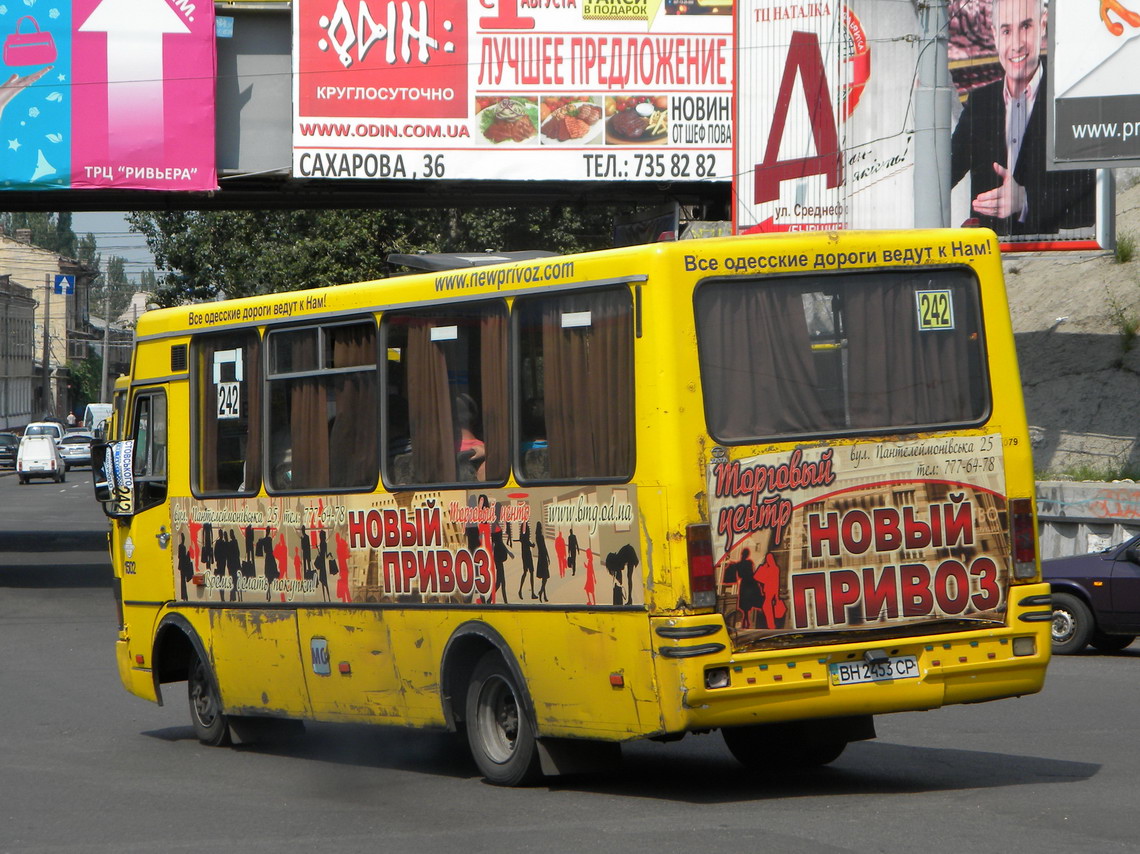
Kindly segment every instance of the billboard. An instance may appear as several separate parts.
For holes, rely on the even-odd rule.
[[[3,34],[4,83],[0,87],[0,129],[6,153],[0,171],[0,186],[7,189],[77,189],[108,188],[166,190],[209,190],[217,188],[214,154],[214,122],[215,54],[213,5],[164,0],[76,0],[50,5],[27,2],[0,5],[0,30]]]
[[[919,49],[920,28],[912,4],[865,1],[804,3],[767,0],[737,0],[737,128],[735,226],[737,232],[823,230],[846,228],[912,227],[914,153],[909,108]]]
[[[1095,248],[1097,208],[1096,177],[1094,170],[1052,171],[1047,156],[1047,114],[1052,110],[1046,82],[1050,61],[1044,54],[1046,32],[1051,20],[1043,0],[965,0],[951,7],[949,56],[951,76],[959,92],[962,108],[952,133],[951,169],[953,225],[969,220],[994,229],[1002,239],[1003,248]]]
[[[294,76],[293,174],[294,178],[621,181],[731,181],[733,58],[731,5],[715,0],[293,0]]]
[[[1140,81],[1134,72],[1140,65],[1140,14],[1121,3],[1108,0],[1100,6],[1064,0],[1052,3],[1051,18],[1055,25],[1050,28],[1050,89],[1055,99],[1049,134],[1050,160],[1054,168],[1140,166]]]

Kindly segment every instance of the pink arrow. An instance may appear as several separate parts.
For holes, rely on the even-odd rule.
[[[190,29],[164,0],[102,0],[78,28],[79,32],[106,33],[107,69],[108,143],[111,154],[117,159],[125,159],[138,149],[152,146],[154,141],[164,139],[164,88],[163,35],[168,34],[190,34]]]

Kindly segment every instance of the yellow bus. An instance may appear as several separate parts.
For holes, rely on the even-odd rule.
[[[1041,690],[1049,657],[1050,589],[1039,579],[1031,455],[998,247],[988,230],[778,234],[662,243],[563,257],[545,257],[148,312],[139,319],[121,438],[97,457],[97,494],[109,516],[120,621],[116,655],[123,684],[133,694],[160,703],[165,684],[187,680],[193,728],[207,745],[250,737],[260,720],[365,722],[465,732],[475,763],[491,783],[514,785],[614,761],[623,742],[719,731],[738,760],[759,770],[825,764],[851,741],[874,737],[875,715],[1029,694]]]

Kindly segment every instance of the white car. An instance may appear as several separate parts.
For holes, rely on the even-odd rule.
[[[52,436],[43,434],[26,435],[21,441],[17,454],[16,469],[20,484],[27,484],[32,477],[52,478],[58,483],[64,482],[66,477],[66,465],[60,456],[58,448]]]
[[[49,436],[58,444],[65,434],[65,427],[60,423],[49,421],[42,422],[33,422],[26,427],[23,434],[26,437],[44,435]]]

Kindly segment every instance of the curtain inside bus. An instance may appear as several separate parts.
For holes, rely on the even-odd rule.
[[[271,398],[270,411],[272,464],[269,479],[273,489],[363,488],[375,485],[378,461],[377,400],[375,326],[370,322],[271,333]]]
[[[697,291],[695,303],[702,382],[709,433],[723,442],[743,442],[786,436],[823,435],[873,431],[893,432],[980,422],[987,414],[989,397],[977,283],[972,272],[964,268],[922,271],[894,270],[788,278],[738,279],[707,283]],[[942,300],[946,313],[932,324],[922,317],[923,297],[933,295]]]
[[[389,442],[386,476],[390,483],[419,485],[480,481],[501,482],[507,479],[510,461],[507,365],[507,311],[502,299],[462,306],[385,315],[385,346],[390,355],[387,385],[389,437],[405,436],[399,421],[407,411],[409,442]]]
[[[870,428],[886,424],[937,424],[975,418],[980,414],[977,392],[981,386],[977,353],[977,312],[971,308],[964,282],[953,282],[944,275],[918,278],[900,282],[867,277],[847,290],[852,296],[844,301],[848,339],[850,378],[848,393],[851,427]],[[949,288],[953,305],[959,307],[954,319],[963,328],[922,332],[917,326],[915,291],[921,288]]]
[[[538,363],[541,354],[541,389],[536,390],[535,399],[523,400],[524,410],[531,407],[541,414],[541,426],[528,429],[545,429],[545,454],[528,464],[524,457],[524,477],[557,479],[629,477],[633,471],[633,346],[631,294],[626,287],[520,300],[521,359]],[[526,435],[528,425],[524,424],[523,439],[535,439]]]

